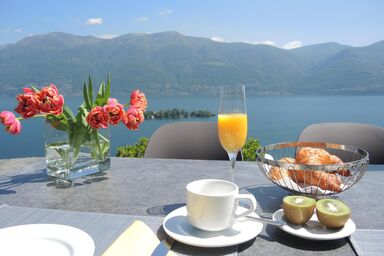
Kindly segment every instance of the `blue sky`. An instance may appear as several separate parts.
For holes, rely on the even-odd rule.
[[[384,39],[384,0],[376,0],[266,0],[262,1],[254,0],[195,0],[186,1],[180,0],[168,1],[92,0],[28,0],[0,0],[0,45],[16,42],[24,37],[56,31],[65,32],[80,35],[91,35],[108,38],[129,33],[153,33],[172,30],[188,35],[211,38],[218,41],[231,42],[265,43],[280,47],[291,48],[325,42],[337,42],[343,44],[355,46],[364,46]]]

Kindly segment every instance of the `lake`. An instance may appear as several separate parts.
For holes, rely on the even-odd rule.
[[[326,122],[353,122],[368,123],[384,127],[384,118],[382,111],[384,107],[384,96],[336,96],[332,97],[326,96],[283,96],[269,97],[256,96],[247,98],[248,128],[248,136],[258,138],[263,145],[287,141],[295,141],[302,130],[307,126],[313,123]],[[17,136],[10,135],[4,131],[0,131],[0,159],[33,156],[44,156],[44,120],[40,118],[34,118],[22,121],[22,133]],[[216,114],[219,101],[218,97],[186,97],[175,96],[171,97],[148,97],[149,106],[147,110],[156,110],[178,108],[182,108],[188,111],[199,110],[207,110]],[[112,155],[116,154],[116,147],[134,143],[142,136],[150,137],[155,130],[162,125],[169,122],[192,120],[192,119],[181,119],[177,120],[147,120],[143,123],[138,131],[130,131],[123,125],[111,127]],[[7,110],[13,110],[16,106],[16,99],[0,99],[0,111]],[[82,100],[78,98],[70,99],[67,96],[66,103],[74,110]],[[216,121],[216,117],[203,119],[193,119],[194,120]],[[119,99],[122,103],[124,99]]]

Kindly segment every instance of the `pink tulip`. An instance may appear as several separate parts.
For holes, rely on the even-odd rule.
[[[18,94],[16,98],[18,102],[18,105],[15,110],[18,113],[24,118],[29,118],[39,113],[40,112],[39,107],[40,102],[37,95],[32,89],[28,88],[23,88],[24,94]]]
[[[8,111],[4,111],[0,113],[0,123],[4,124],[4,126],[9,126],[13,124],[15,119],[16,119],[14,114],[12,112]]]
[[[138,129],[140,124],[144,121],[144,116],[143,111],[135,106],[131,106],[127,111],[125,117],[125,118],[123,121],[126,126],[129,130],[136,130]]]
[[[7,128],[7,130],[10,134],[14,135],[18,135],[21,131],[21,124],[19,120],[15,119],[15,121],[12,125]]]
[[[16,135],[20,133],[21,131],[21,124],[20,122],[15,116],[12,112],[8,111],[4,111],[0,113],[0,123],[2,123],[5,127],[6,131],[13,135]]]
[[[59,94],[58,90],[54,84],[50,84],[51,85],[43,88],[42,88],[40,92],[38,92],[39,106],[41,112],[44,113],[48,114],[59,115],[62,113],[64,104],[64,98],[63,96]]]
[[[144,112],[146,110],[147,106],[147,100],[144,93],[141,92],[137,89],[132,92],[130,98],[130,104],[131,106],[135,106],[140,109]]]
[[[88,114],[86,118],[87,123],[93,128],[95,129],[102,128],[108,128],[109,116],[108,112],[104,111],[103,107],[99,106],[97,106],[91,110]]]
[[[124,119],[125,114],[123,105],[122,105],[114,98],[109,98],[107,105],[106,105],[103,107],[104,111],[108,113],[109,117],[109,123],[113,125],[117,125],[118,123]]]

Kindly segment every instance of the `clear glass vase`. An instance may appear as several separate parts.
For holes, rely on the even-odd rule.
[[[46,121],[45,126],[45,141],[46,167],[46,174],[56,179],[71,181],[78,178],[97,173],[107,171],[110,167],[110,134],[109,127],[105,129],[101,128],[97,130],[90,130],[81,140],[81,142],[76,142],[70,139],[70,134],[66,131],[54,128],[49,121]]]

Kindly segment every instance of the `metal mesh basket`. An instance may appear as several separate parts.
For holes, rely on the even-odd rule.
[[[291,142],[268,145],[257,150],[257,162],[261,170],[268,179],[279,186],[295,194],[300,194],[317,198],[336,194],[346,190],[353,186],[363,175],[368,165],[369,157],[368,152],[363,149],[357,147],[337,144],[314,142]],[[331,155],[336,156],[343,161],[343,163],[331,164],[316,164],[310,165],[302,164],[296,160],[299,150],[304,149],[321,149],[325,150]]]

